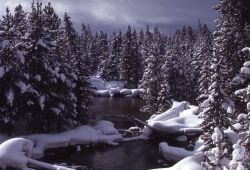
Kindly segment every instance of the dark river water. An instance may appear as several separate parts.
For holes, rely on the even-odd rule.
[[[159,151],[158,145],[160,141],[149,140],[151,141],[134,141],[123,143],[117,146],[102,146],[88,147],[84,148],[79,152],[64,152],[51,156],[47,155],[44,159],[45,161],[53,163],[65,163],[68,165],[79,165],[86,166],[86,169],[101,170],[146,170],[165,166],[170,163],[165,162]],[[127,115],[134,116],[142,120],[148,119],[149,115],[145,113],[140,112],[140,109],[144,104],[142,100],[138,98],[96,98],[93,106],[90,111],[100,119],[105,118],[113,122],[116,128],[129,128],[130,126],[134,126],[134,123],[125,119],[118,118],[114,117],[105,117],[108,115]]]

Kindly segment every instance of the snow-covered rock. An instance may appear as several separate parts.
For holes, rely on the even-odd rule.
[[[31,170],[30,166],[31,167],[36,167],[40,169],[57,170],[73,170],[73,169],[56,165],[49,164],[44,162],[38,161],[31,158],[35,150],[34,145],[34,143],[30,140],[22,138],[14,138],[6,141],[0,145],[0,168],[2,169],[6,169],[11,167],[17,169],[27,170]]]
[[[120,93],[122,96],[126,96],[132,94],[132,90],[130,89],[122,89],[120,92]]]
[[[27,167],[28,159],[28,158],[32,156],[32,150],[34,145],[32,141],[26,139],[20,138],[14,138],[9,140],[8,140],[1,144],[0,147],[0,166],[2,169],[6,169],[8,167],[12,167],[21,169]]]
[[[109,90],[97,90],[95,92],[94,90],[94,94],[97,96],[104,97],[109,97],[110,95],[110,94]]]
[[[250,52],[250,47],[246,47],[241,50],[244,52]]]
[[[97,130],[99,134],[106,135],[110,135],[119,134],[118,130],[114,128],[114,124],[111,122],[103,120],[99,121],[94,127],[94,129],[96,129]]]
[[[240,71],[242,74],[249,75],[250,73],[250,69],[247,67],[242,67]]]
[[[122,82],[118,81],[109,81],[109,82],[104,80],[98,76],[92,76],[89,80],[91,87],[95,90],[93,90],[95,95],[97,96],[104,97],[123,96],[124,97],[137,97],[142,93],[145,91],[142,89],[124,89],[124,85]]]

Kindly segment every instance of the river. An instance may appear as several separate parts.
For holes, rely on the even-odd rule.
[[[87,147],[83,149],[79,152],[62,152],[59,154],[48,156],[43,159],[47,162],[54,163],[65,163],[69,165],[79,165],[86,166],[86,169],[101,170],[146,170],[170,165],[170,162],[163,161],[164,159],[158,150],[159,150],[158,145],[159,141],[149,140],[151,141],[134,141],[123,143],[117,146],[101,146]],[[144,103],[142,99],[136,98],[95,98],[95,102],[91,108],[91,113],[92,113],[101,119],[105,115],[125,115],[134,116],[142,120],[145,120],[149,118],[149,114],[141,112],[140,109]],[[109,117],[108,120],[114,122],[116,128],[121,128],[126,129],[135,124],[130,121],[126,120],[127,119],[113,118]]]

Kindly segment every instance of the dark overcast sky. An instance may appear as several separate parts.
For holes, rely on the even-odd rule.
[[[127,25],[130,25],[135,28],[141,28],[148,24],[149,26],[158,25],[163,32],[167,34],[172,32],[178,28],[180,28],[184,25],[196,26],[200,18],[202,23],[207,23],[212,30],[214,26],[213,20],[218,17],[216,12],[212,8],[219,0],[51,0],[50,1],[57,12],[61,17],[66,11],[71,16],[76,28],[78,29],[81,23],[89,24],[94,31],[103,30],[109,32],[127,29]],[[0,15],[5,14],[5,9],[8,5],[13,10],[17,4],[22,4],[24,8],[29,10],[32,0],[0,0]],[[44,0],[43,3],[47,3],[49,0]]]

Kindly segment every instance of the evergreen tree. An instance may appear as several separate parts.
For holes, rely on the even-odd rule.
[[[143,74],[143,70],[142,65],[143,62],[141,53],[139,51],[139,47],[137,35],[137,33],[134,29],[133,36],[133,53],[135,57],[134,56],[133,67],[134,68],[133,71],[134,71],[133,76],[134,84],[136,85],[136,89],[139,85],[139,82],[142,78]]]
[[[150,46],[148,53],[144,53],[144,55],[150,55],[145,57],[146,58],[145,62],[146,66],[143,75],[141,82],[141,87],[145,89],[145,93],[143,95],[143,99],[145,100],[146,104],[143,109],[143,111],[153,114],[157,113],[158,109],[158,95],[160,90],[161,84],[160,80],[161,74],[161,66],[162,58],[161,39],[160,34],[157,27],[156,26],[153,36],[154,38]],[[166,96],[167,98],[167,93]]]
[[[139,62],[139,54],[137,46],[135,40],[134,42],[133,34],[131,30],[131,27],[129,26],[127,31],[124,36],[122,46],[122,51],[120,61],[120,68],[119,72],[120,76],[120,80],[123,81],[126,88],[137,88],[138,84],[138,75],[137,69]]]
[[[117,80],[115,81],[119,80],[119,61],[121,53],[121,46],[122,40],[121,31],[118,35],[115,33],[114,33],[111,41],[110,54],[106,60],[104,62],[103,67],[101,70],[100,74],[102,78],[109,81],[114,80],[112,81]]]
[[[212,41],[212,35],[210,31],[208,29],[206,25],[203,25],[199,22],[197,33],[197,38],[194,47],[194,59],[192,63],[193,65],[195,77],[193,81],[196,82],[198,81],[198,86],[196,86],[197,90],[196,89],[196,93],[198,93],[198,97],[195,99],[199,102],[201,102],[207,98],[209,93],[208,92],[210,77],[209,65],[211,65],[212,49],[213,46]]]
[[[204,61],[204,62],[201,68],[200,75],[201,75],[198,81],[198,90],[199,96],[195,99],[199,102],[197,103],[202,103],[203,101],[209,97],[209,91],[208,89],[210,85],[210,74],[209,65],[209,61]]]
[[[222,88],[222,67],[224,70],[224,62],[223,58],[214,55],[212,61],[211,69],[212,75],[212,83],[210,87],[209,86],[210,95],[208,99],[210,105],[201,113],[202,115],[203,121],[201,125],[204,132],[202,138],[204,141],[204,155],[205,159],[202,163],[202,167],[206,169],[223,169],[224,163],[222,160],[225,157],[229,158],[229,152],[230,146],[226,136],[224,132],[231,124],[230,118],[233,111],[233,106],[231,101],[226,97],[224,92]]]
[[[249,79],[250,63],[249,61],[246,61],[240,71],[240,74],[235,77],[232,83],[237,90],[235,92],[236,97],[237,96],[238,100],[235,101],[239,102],[244,104],[240,105],[242,109],[237,109],[238,111],[238,116],[236,120],[236,122],[240,124],[239,133],[239,135],[240,139],[233,146],[234,150],[232,154],[232,160],[230,163],[230,170],[236,170],[242,168],[243,166],[245,170],[250,168],[249,159],[250,154],[248,149],[250,137],[249,135],[250,133],[250,118],[249,114],[250,110],[250,87],[249,83],[250,83]],[[250,51],[249,48],[244,48],[243,50],[244,52],[248,51],[248,56]]]
[[[74,96],[76,113],[74,116],[73,122],[71,123],[75,123],[74,122],[78,124],[86,122],[87,120],[86,114],[92,102],[91,98],[92,98],[91,90],[90,89],[90,85],[87,79],[88,79],[88,69],[86,63],[86,59],[83,53],[81,53],[80,44],[79,40],[80,41],[71,21],[70,22],[70,17],[69,17],[66,12],[64,16],[64,21],[65,29],[64,27],[65,34],[65,38],[66,42],[65,45],[66,52],[64,57],[69,57],[68,61],[72,70],[71,74],[73,75],[73,81],[75,85],[74,84],[72,95]]]
[[[249,1],[243,0],[245,1],[222,0],[220,0],[219,4],[214,9],[219,12],[221,16],[216,22],[217,32],[216,30],[214,34],[215,38],[215,49],[217,54],[226,57],[227,69],[227,73],[224,77],[226,84],[224,85],[229,93],[230,87],[230,82],[237,73],[241,66],[247,58],[241,57],[239,59],[240,53],[242,48],[246,46],[250,46],[249,42],[249,35],[245,36],[246,34],[246,28],[249,28]]]
[[[161,84],[160,85],[160,90],[158,95],[159,95],[157,100],[158,106],[158,113],[161,113],[165,111],[171,107],[172,105],[172,100],[171,102],[172,96],[170,92],[170,85],[169,83],[171,71],[172,65],[173,64],[171,60],[168,60],[171,58],[168,58],[164,64],[161,69],[161,76],[160,80],[159,80]]]
[[[97,39],[97,45],[96,52],[97,50],[97,55],[99,62],[98,67],[97,74],[100,75],[101,71],[104,67],[104,64],[107,59],[108,59],[109,55],[109,48],[108,43],[107,34],[102,31],[101,31],[99,35],[98,34],[96,41]]]
[[[1,43],[0,50],[0,84],[1,82],[0,91],[0,108],[1,116],[0,114],[1,128],[4,130],[9,132],[7,133],[11,136],[13,123],[19,119],[22,115],[23,111],[22,109],[24,104],[22,98],[26,89],[24,89],[25,87],[20,85],[23,79],[24,79],[23,72],[22,68],[24,63],[24,55],[27,49],[25,44],[20,42],[21,40],[17,41],[17,37],[24,34],[18,30],[21,30],[19,23],[14,24],[14,18],[10,11],[8,7],[6,10],[6,14],[3,19],[0,25],[0,45]],[[24,22],[25,17],[24,16],[20,22]]]
[[[95,37],[94,37],[90,29],[89,30],[89,34],[87,47],[86,52],[86,65],[88,65],[89,69],[90,76],[91,75],[96,75],[99,63],[98,53],[96,52],[98,52],[97,48],[98,50],[97,41]]]
[[[145,33],[142,33],[141,31],[140,35],[140,39],[139,43],[140,47],[139,48],[142,58],[142,67],[144,71],[145,69],[147,64],[145,62],[146,59],[149,55],[149,51],[152,40],[152,32],[151,34],[150,29],[148,25],[147,25]]]
[[[65,102],[69,100],[69,94],[70,88],[67,83],[67,78],[63,72],[61,72],[59,63],[60,58],[56,52],[56,40],[58,35],[60,23],[60,19],[56,14],[50,3],[43,9],[42,3],[37,2],[35,5],[33,1],[32,6],[32,10],[29,16],[29,45],[30,47],[27,53],[26,58],[25,71],[27,72],[28,82],[33,90],[28,92],[29,93],[26,99],[28,105],[25,110],[26,112],[30,114],[30,120],[32,123],[33,131],[38,132],[48,131],[55,128],[52,125],[57,118],[63,116],[66,118],[70,114],[69,110],[72,110],[71,105]],[[63,89],[63,93],[59,90]]]
[[[183,69],[180,59],[185,57],[181,55],[181,42],[182,42],[180,38],[181,38],[181,34],[180,30],[177,30],[175,34],[171,37],[169,39],[167,42],[165,52],[165,57],[167,61],[171,61],[170,76],[169,80],[170,88],[170,92],[172,96],[173,99],[180,101],[185,100],[185,97],[181,94],[183,94],[183,84],[187,83],[185,81],[185,79],[186,81]]]

